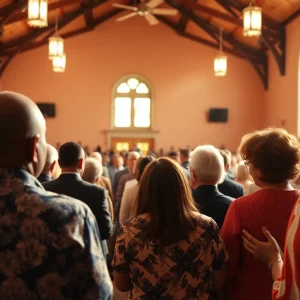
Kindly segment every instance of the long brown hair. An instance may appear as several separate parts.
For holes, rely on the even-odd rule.
[[[193,231],[197,225],[197,215],[198,211],[194,203],[188,181],[179,164],[168,158],[161,158],[150,163],[144,171],[139,184],[139,189],[137,199],[136,216],[147,213],[150,217],[150,223],[145,233],[146,238],[159,241],[160,249],[175,242],[186,238],[189,232]]]

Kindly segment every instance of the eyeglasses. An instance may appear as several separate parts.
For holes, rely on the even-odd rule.
[[[245,166],[248,168],[249,168],[250,161],[244,161]]]

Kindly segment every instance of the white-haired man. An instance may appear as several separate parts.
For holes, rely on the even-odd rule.
[[[40,183],[44,183],[45,182],[50,181],[53,179],[53,175],[55,170],[55,166],[57,165],[58,157],[58,153],[56,149],[56,148],[49,144],[47,144],[47,153],[45,165],[42,172],[37,179]]]
[[[193,192],[194,199],[201,213],[209,216],[214,219],[220,228],[222,227],[225,216],[230,205],[234,199],[219,192],[217,184],[223,181],[225,176],[224,163],[223,158],[218,150],[214,146],[208,145],[204,145],[196,148],[191,154],[190,169],[190,181]]]
[[[101,176],[103,176],[109,179],[110,182],[110,178],[108,169],[105,165],[104,167],[102,161],[102,157],[101,153],[97,152],[94,152],[90,154],[90,158],[91,157],[97,160],[101,163],[102,167],[102,171]]]
[[[92,157],[90,157],[85,160],[85,164],[84,171],[82,177],[83,180],[88,182],[92,184],[95,184],[105,189],[107,193],[107,196],[110,214],[111,214],[112,220],[114,219],[114,215],[112,197],[112,193],[110,183],[107,178],[101,176],[103,168],[102,164],[96,159]],[[109,184],[109,186],[106,185]]]

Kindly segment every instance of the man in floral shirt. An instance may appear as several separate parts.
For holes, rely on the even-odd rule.
[[[57,300],[68,299],[112,299],[112,286],[102,252],[98,234],[98,228],[94,217],[89,208],[83,203],[77,200],[45,191],[36,178],[41,172],[44,166],[46,155],[45,120],[35,104],[29,99],[19,94],[1,91],[0,96],[0,299],[53,299]]]

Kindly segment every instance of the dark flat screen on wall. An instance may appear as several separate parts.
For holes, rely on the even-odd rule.
[[[224,123],[228,121],[228,109],[226,108],[210,108],[209,113],[209,122],[219,122]]]
[[[53,103],[37,103],[37,105],[44,116],[45,117],[55,117],[55,104]]]

